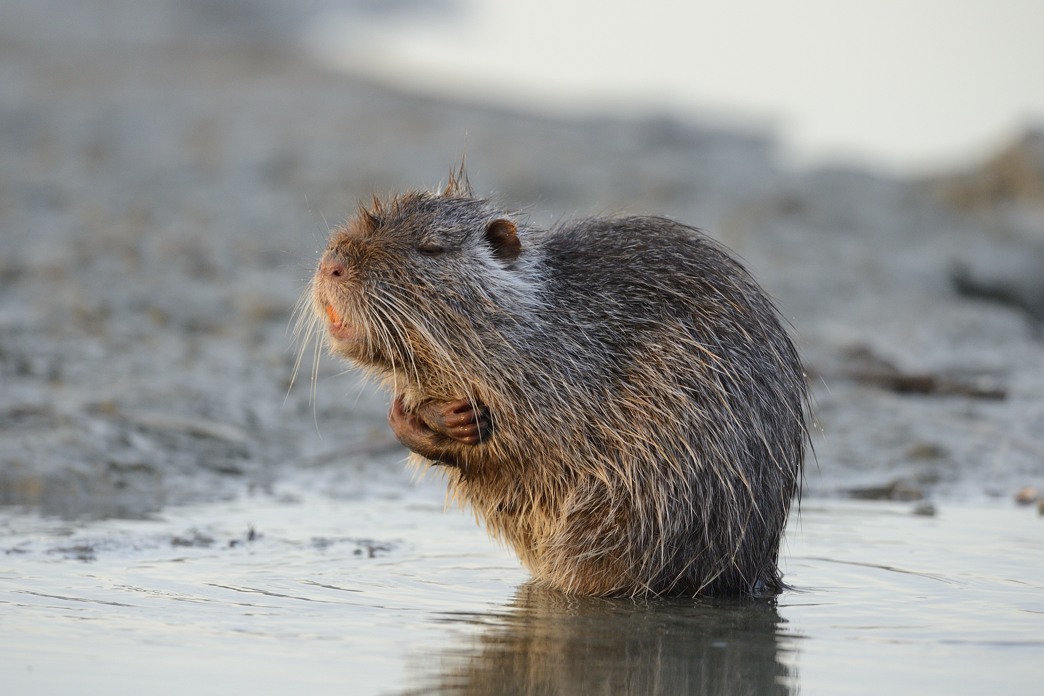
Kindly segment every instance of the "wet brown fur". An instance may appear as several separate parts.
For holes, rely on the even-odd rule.
[[[782,587],[776,561],[782,532],[800,480],[807,436],[807,393],[801,364],[771,302],[740,264],[698,230],[658,217],[591,218],[543,230],[474,196],[461,170],[441,193],[411,192],[361,209],[355,219],[332,234],[324,258],[342,263],[347,273],[335,279],[319,271],[301,307],[302,333],[323,333],[329,303],[349,328],[347,341],[326,334],[328,348],[379,376],[408,411],[426,403],[466,398],[489,409],[494,433],[479,444],[454,444],[445,468],[452,498],[472,508],[495,536],[512,546],[537,580],[572,593],[603,595],[698,594],[772,594]],[[518,249],[503,249],[504,233],[517,231]]]

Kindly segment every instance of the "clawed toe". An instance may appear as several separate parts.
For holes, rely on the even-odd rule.
[[[492,431],[492,422],[487,407],[467,399],[447,402],[429,401],[418,408],[419,415],[428,427],[446,437],[461,443],[471,445],[478,444],[488,438]]]

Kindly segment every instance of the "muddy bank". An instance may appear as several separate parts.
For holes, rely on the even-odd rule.
[[[360,495],[364,480],[406,481],[383,419],[387,401],[323,359],[314,404],[310,403],[310,352],[305,353],[305,378],[288,392],[295,354],[286,328],[327,230],[373,192],[437,184],[466,148],[472,183],[544,223],[576,213],[659,212],[705,228],[744,258],[793,323],[814,380],[821,429],[805,489],[810,496],[879,489],[907,496],[1007,496],[1044,478],[1044,359],[1035,294],[1025,267],[1041,244],[1044,214],[1033,196],[962,196],[958,179],[909,183],[858,171],[785,172],[777,163],[769,134],[723,131],[676,118],[557,120],[413,97],[318,68],[296,50],[297,13],[273,4],[92,2],[58,10],[45,4],[8,8],[0,28],[0,187],[0,503],[28,504],[58,515],[141,516],[173,503],[267,488],[289,472],[308,467],[324,489],[337,495]]]

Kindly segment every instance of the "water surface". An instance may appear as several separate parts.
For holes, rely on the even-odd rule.
[[[1015,693],[1037,684],[1044,651],[1044,523],[1031,509],[993,503],[943,505],[934,516],[917,516],[908,505],[842,501],[807,501],[789,529],[782,566],[794,588],[774,602],[642,601],[572,598],[531,586],[512,555],[490,542],[467,514],[443,510],[436,486],[427,484],[397,495],[342,501],[304,490],[249,496],[231,502],[170,509],[161,518],[71,524],[9,509],[0,518],[0,601],[5,629],[0,653],[7,693],[218,693],[233,688],[273,694],[301,688],[310,693],[634,693],[978,693],[1002,685]]]

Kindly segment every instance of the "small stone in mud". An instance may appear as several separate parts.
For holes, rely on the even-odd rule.
[[[381,554],[387,553],[395,548],[394,542],[383,542],[367,539],[314,537],[311,541],[314,548],[321,551],[325,551],[337,544],[347,543],[355,545],[356,548],[352,550],[352,554],[356,556],[365,556],[368,558],[374,558]]]
[[[374,558],[379,554],[388,552],[393,548],[391,544],[366,540],[356,540],[357,547],[353,554],[360,557],[365,553],[367,558]]]
[[[898,479],[880,486],[871,486],[848,489],[847,493],[854,499],[873,500],[914,501],[924,498],[924,491],[922,487],[910,480]]]
[[[1016,503],[1023,505],[1029,505],[1039,501],[1043,502],[1040,496],[1039,490],[1031,486],[1025,486],[1018,491],[1017,491],[1014,498]]]
[[[243,539],[233,539],[229,541],[228,545],[231,549],[245,543],[250,543],[260,539],[262,535],[256,531],[254,527],[250,526],[246,534]]]
[[[96,560],[96,549],[92,544],[86,543],[82,543],[71,546],[52,549],[49,553],[56,553],[64,555],[65,557],[86,562],[91,562]]]
[[[910,459],[928,461],[944,459],[949,455],[946,448],[936,443],[930,442],[919,442],[910,446],[906,452],[906,456]]]
[[[936,508],[933,503],[925,501],[918,504],[914,507],[913,512],[914,516],[921,516],[932,517],[936,515]]]
[[[189,534],[185,536],[176,536],[171,539],[171,545],[177,547],[199,547],[206,548],[211,546],[214,542],[213,538],[196,530],[191,530]]]

